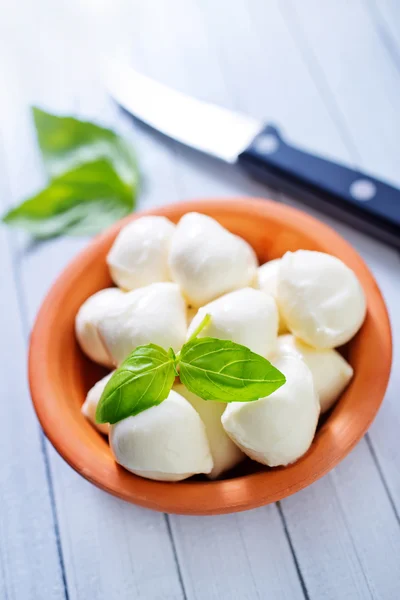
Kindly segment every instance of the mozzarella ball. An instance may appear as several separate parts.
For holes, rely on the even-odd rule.
[[[266,293],[272,295],[277,303],[277,305],[279,316],[279,333],[284,333],[288,331],[286,324],[279,308],[279,305],[277,301],[277,288],[278,272],[280,263],[280,259],[274,259],[260,266],[257,271],[257,288]]]
[[[100,380],[90,389],[82,406],[81,411],[84,415],[92,424],[97,430],[104,434],[108,434],[109,428],[109,423],[97,423],[95,418],[97,406],[100,400],[102,394],[106,385],[112,376],[113,372],[111,372],[104,377]]]
[[[278,337],[276,352],[273,359],[286,355],[298,356],[303,359],[306,364],[309,368],[313,377],[314,386],[320,402],[321,414],[330,409],[345,389],[353,376],[353,370],[351,366],[336,350],[330,349],[318,350],[304,343],[292,335],[288,334]]]
[[[196,213],[188,213],[182,217],[174,232],[172,239],[169,261],[172,277],[180,286],[189,303],[195,307],[199,307],[223,294],[252,284],[255,278],[258,263],[255,253],[248,243],[241,238],[229,232],[216,221],[208,216]]]
[[[213,470],[207,475],[211,479],[215,479],[225,472],[231,469],[244,459],[245,455],[233,442],[226,433],[222,426],[221,417],[226,407],[226,403],[211,401],[206,401],[191,392],[182,384],[176,384],[173,389],[182,396],[187,399],[199,415],[204,424],[214,465]]]
[[[288,251],[281,260],[278,276],[278,304],[289,329],[294,335],[310,345],[320,349],[337,347],[349,341],[361,327],[366,315],[366,302],[363,290],[353,271],[337,258],[321,252],[299,250],[293,253]]]
[[[113,362],[106,349],[98,333],[98,323],[119,304],[124,294],[118,288],[107,288],[96,293],[86,300],[79,310],[76,317],[75,326],[76,336],[83,352],[94,361],[108,367],[112,366]]]
[[[156,283],[124,294],[123,301],[101,320],[98,327],[99,333],[102,341],[115,366],[120,365],[127,356],[138,346],[145,345],[151,343],[158,345],[167,350],[172,347],[175,352],[179,351],[185,341],[187,329],[186,312],[186,306],[178,285],[170,282]]]
[[[209,324],[200,332],[199,337],[212,337],[229,340],[247,347],[254,352],[262,356],[266,357],[274,351],[277,338],[278,326],[278,311],[273,297],[251,288],[244,288],[227,294],[200,308],[190,325],[188,331],[188,338],[192,334],[204,318],[206,314],[210,314],[212,318]]]
[[[156,282],[170,281],[168,262],[168,255],[171,240],[175,227],[167,218],[160,216],[144,216],[126,225],[120,232],[107,256],[107,261],[113,281],[121,288],[130,290],[149,285]]]
[[[312,442],[316,428],[320,409],[317,395],[315,391],[311,373],[304,361],[297,357],[291,356],[283,356],[273,363],[286,377],[286,383],[280,388],[267,397],[253,402],[233,402],[228,405],[222,417],[222,423],[225,430],[234,442],[251,458],[270,467],[287,465],[295,461],[307,452]]]
[[[146,478],[162,481],[178,481],[200,473],[209,474],[213,468],[213,462],[203,422],[195,410],[186,399],[172,390],[167,398],[160,404],[144,411],[135,416],[129,417],[110,426],[109,441],[115,460],[129,471]]]

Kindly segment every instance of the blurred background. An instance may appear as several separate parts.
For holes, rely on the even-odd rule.
[[[400,591],[400,448],[398,443],[400,426],[398,333],[400,329],[400,257],[395,250],[255,182],[235,167],[226,165],[172,142],[134,121],[113,102],[104,89],[102,74],[105,56],[120,55],[141,72],[186,93],[278,125],[288,140],[309,150],[363,169],[399,186],[400,92],[400,3],[396,0],[301,0],[51,0],[2,0],[0,24],[0,209],[2,213],[43,186],[46,180],[36,142],[29,106],[36,105],[56,114],[72,114],[113,128],[133,143],[143,178],[137,208],[149,207],[188,198],[248,195],[269,197],[301,207],[332,225],[357,248],[372,269],[387,301],[395,337],[393,374],[385,402],[368,435],[339,467],[316,484],[281,503],[246,513],[205,519],[161,515],[128,505],[96,489],[73,472],[44,439],[31,407],[26,381],[26,347],[33,320],[46,291],[67,262],[87,243],[87,239],[63,237],[37,245],[24,234],[0,227],[0,372],[2,380],[0,418],[4,425],[1,442],[3,460],[0,469],[0,598],[31,599],[111,599],[138,598],[239,599],[252,598],[395,600]]]

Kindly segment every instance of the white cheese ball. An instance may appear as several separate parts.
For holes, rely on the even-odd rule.
[[[120,365],[127,356],[138,346],[145,345],[151,343],[158,345],[167,350],[172,347],[175,352],[179,351],[185,341],[187,329],[186,306],[178,285],[170,282],[156,283],[124,294],[122,302],[98,324],[98,328],[101,339],[115,366]]]
[[[109,441],[115,460],[129,471],[146,478],[162,481],[178,481],[200,473],[209,474],[213,468],[213,462],[203,422],[195,410],[186,399],[172,390],[168,397],[160,404],[110,426]]]
[[[167,218],[160,216],[144,216],[128,224],[120,231],[107,256],[107,261],[113,281],[121,288],[130,290],[149,285],[155,282],[171,281],[168,264],[168,257],[171,240],[175,227]]]
[[[349,383],[353,375],[353,370],[351,366],[336,350],[330,349],[325,349],[321,350],[313,348],[292,335],[288,334],[278,337],[276,353],[275,352],[274,359],[287,355],[297,356],[303,359],[306,364],[309,368],[313,377],[314,386],[320,402],[321,414],[329,410],[340,396]]]
[[[199,307],[223,294],[252,284],[255,278],[258,264],[256,256],[250,245],[241,238],[231,233],[210,217],[196,213],[189,213],[182,217],[174,232],[171,245],[169,261],[172,279],[178,283],[191,306]]]
[[[81,411],[84,415],[98,431],[104,434],[108,434],[109,428],[109,423],[97,423],[95,418],[97,406],[100,400],[102,394],[106,385],[110,379],[114,371],[105,376],[100,380],[90,389],[82,406]]]
[[[268,397],[252,402],[233,402],[228,405],[222,417],[222,423],[225,430],[234,442],[251,458],[261,463],[271,467],[287,465],[295,461],[307,452],[312,442],[316,429],[320,409],[317,395],[315,391],[311,373],[302,359],[292,356],[284,356],[273,363],[286,377],[286,383]]]
[[[247,347],[254,352],[265,357],[269,356],[275,349],[278,330],[278,311],[273,297],[251,288],[244,288],[225,295],[210,303],[200,308],[190,325],[188,331],[188,338],[192,334],[207,314],[211,314],[211,322],[203,328],[198,337],[211,337],[229,340]]]
[[[75,324],[75,328],[76,336],[81,348],[86,355],[94,361],[107,367],[112,367],[113,363],[112,359],[109,355],[98,333],[98,325],[101,320],[118,305],[124,295],[122,291],[116,288],[107,288],[96,293],[86,300],[79,310],[76,317]]]
[[[289,329],[294,335],[315,348],[332,348],[342,345],[351,339],[361,327],[366,315],[366,302],[363,290],[354,272],[337,258],[325,253],[303,250],[299,250],[293,253],[288,251],[281,260],[278,276],[278,304]]]
[[[241,462],[246,457],[243,453],[229,437],[226,433],[222,426],[221,417],[226,407],[226,403],[211,401],[206,401],[191,392],[182,384],[176,384],[173,389],[178,393],[188,400],[193,407],[197,412],[204,423],[207,436],[214,465],[213,470],[207,475],[211,479],[215,479]]]
[[[278,272],[280,264],[280,259],[274,259],[260,266],[257,271],[257,288],[264,292],[264,293],[272,295],[277,303],[277,305],[279,316],[279,333],[284,333],[288,331],[286,324],[279,308],[279,305],[277,301],[277,290]]]

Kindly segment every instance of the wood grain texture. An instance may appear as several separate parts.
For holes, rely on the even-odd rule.
[[[353,144],[348,143],[351,135],[344,124],[335,128],[338,116],[335,112],[335,97],[331,94],[331,102],[326,103],[324,94],[316,96],[320,87],[320,81],[309,67],[306,55],[301,62],[302,51],[300,46],[294,53],[296,36],[280,11],[277,2],[273,11],[271,3],[245,3],[235,2],[231,22],[246,23],[246,11],[251,9],[253,26],[252,31],[258,33],[246,45],[246,64],[257,65],[257,56],[262,55],[271,59],[264,62],[264,74],[269,89],[278,90],[282,80],[280,69],[284,60],[286,78],[285,97],[276,98],[272,95],[245,94],[247,89],[253,87],[257,77],[257,72],[249,73],[243,68],[242,77],[229,80],[237,83],[232,93],[239,95],[242,89],[242,101],[239,108],[262,117],[266,106],[291,132],[297,130],[300,113],[303,129],[325,133],[321,141],[314,140],[314,149],[327,154],[329,149],[340,160],[357,163],[358,154],[353,152]],[[327,597],[334,597],[341,590],[356,598],[368,597],[369,588],[360,586],[360,573],[369,573],[375,590],[380,588],[385,598],[385,577],[375,570],[376,560],[370,541],[370,532],[362,529],[350,519],[343,521],[340,505],[329,503],[329,511],[304,512],[304,499],[312,497],[312,503],[317,507],[326,505],[322,498],[331,496],[332,488],[337,495],[342,495],[345,506],[352,502],[353,494],[349,492],[348,482],[345,477],[333,479],[329,476],[307,490],[282,503],[282,507],[309,593],[313,597],[319,597],[320,590],[327,586],[327,575],[320,568],[314,557],[320,554],[319,544],[325,545],[323,531],[338,531],[341,541],[326,548],[327,559],[337,567],[337,572],[331,583],[335,584],[327,593]],[[382,284],[385,272],[394,273],[399,262],[395,252],[334,221],[314,212],[316,216],[328,222],[355,245],[374,269]],[[241,59],[239,51],[232,51],[234,38],[241,50],[247,33],[242,33],[242,39],[238,37],[246,27],[234,30],[230,27],[224,27],[222,36],[217,37],[217,32],[221,32],[224,13],[222,8],[218,22],[209,17],[209,27],[215,26],[215,39],[223,40],[226,70],[237,71],[237,65]],[[391,566],[398,586],[396,563],[399,559],[398,527],[393,510],[383,491],[369,507],[363,518],[379,521],[382,513],[389,515],[395,534],[395,559]],[[357,452],[359,473],[366,471],[374,472],[378,483],[377,491],[383,489],[373,458],[365,444]],[[388,299],[393,298],[393,307],[397,306],[396,299],[399,289],[398,282],[390,286],[387,280],[386,290]],[[293,105],[293,97],[303,110],[291,117],[286,105]],[[362,494],[369,495],[370,482],[356,478]],[[370,552],[364,553],[364,564],[354,572],[354,565],[359,565],[359,548],[369,548]],[[299,132],[298,143],[308,144],[307,138]],[[392,530],[384,528],[382,523],[381,531],[387,531],[389,545]],[[309,553],[310,539],[316,544]],[[352,544],[352,538],[357,533],[357,544]],[[277,54],[282,58],[278,63],[273,59]],[[293,54],[286,51],[293,46]],[[343,554],[342,543],[346,549]],[[391,445],[393,453],[393,439]]]
[[[396,158],[396,140],[400,130],[397,114],[397,98],[400,91],[400,81],[397,70],[381,41],[373,21],[362,0],[356,0],[351,3],[340,0],[325,7],[316,0],[305,0],[300,12],[291,0],[286,0],[282,3],[284,13],[299,44],[308,58],[310,66],[326,91],[330,94],[335,112],[349,133],[360,158],[360,166],[391,180],[398,185],[400,180]]]
[[[28,103],[35,101],[55,110],[72,111],[115,124],[136,143],[145,180],[139,206],[152,206],[188,197],[242,194],[271,195],[267,189],[230,167],[169,142],[112,108],[92,70],[99,50],[109,52],[122,47],[134,65],[150,75],[190,93],[261,118],[275,120],[292,141],[320,153],[364,167],[399,184],[397,161],[399,77],[393,52],[388,49],[369,4],[375,2],[392,47],[398,50],[399,10],[395,0],[372,0],[328,3],[306,0],[302,3],[254,0],[183,2],[76,1],[61,5],[44,0],[8,8],[0,24],[1,56],[8,75],[7,95],[2,97],[2,126],[11,192],[4,197],[15,202],[44,181],[27,114]],[[395,598],[400,585],[400,542],[398,521],[400,490],[398,430],[400,425],[398,336],[400,317],[399,259],[395,252],[345,226],[325,218],[358,248],[373,270],[387,299],[395,335],[395,367],[387,398],[367,440],[331,475],[277,507],[273,506],[241,515],[209,518],[164,517],[122,503],[91,487],[68,468],[49,446],[48,448],[69,598],[213,598],[289,598],[334,599]],[[33,467],[25,474],[0,466],[0,477],[7,482],[6,504],[8,511],[22,489],[43,500],[41,513],[35,499],[29,511],[30,519],[12,520],[23,511],[20,503],[12,509],[9,521],[1,517],[0,597],[39,598],[37,582],[43,580],[49,598],[64,597],[42,456],[38,455],[39,439],[20,374],[22,406],[10,434],[17,429],[19,415],[26,417],[26,462]],[[7,290],[15,277],[21,278],[26,320],[31,323],[45,291],[65,263],[79,250],[85,240],[62,239],[37,247],[30,247],[23,236],[2,238],[2,257],[13,250],[5,269]],[[13,309],[6,325],[18,333],[3,363],[5,374],[20,372],[14,357],[23,353],[23,337],[14,288],[4,299]]]
[[[173,518],[172,530],[176,539],[177,553],[181,566],[183,579],[188,598],[202,599],[237,598],[249,600],[256,598],[278,598],[296,600],[304,597],[289,548],[282,532],[282,523],[276,506],[272,505],[267,507],[239,514],[211,517],[192,517],[178,516]]]
[[[262,597],[269,590],[278,590],[282,597],[304,597],[283,527],[275,508],[269,512],[269,522],[265,519],[264,509],[252,512],[253,519],[242,514],[238,517],[214,517],[206,520],[214,526],[202,534],[202,519],[171,516],[171,527],[174,537],[186,592],[188,598],[219,598],[224,597],[243,598]],[[137,68],[180,89],[204,99],[234,108],[235,104],[225,84],[222,71],[215,57],[215,52],[206,33],[201,14],[194,4],[190,11],[186,10],[188,5],[181,0],[174,0],[153,12],[142,4],[135,8],[141,28],[151,39],[157,39],[157,46],[153,47],[140,38],[140,31],[136,29],[132,47],[133,61]],[[208,158],[162,140],[161,143],[175,148],[179,172],[178,189],[184,197],[204,197],[211,194],[232,195],[243,193],[261,195],[269,194],[265,188],[247,179],[242,173]],[[268,573],[249,559],[247,549],[257,545],[260,522],[265,525],[265,533],[260,540],[265,554],[269,556]],[[164,27],[169,14],[180,15],[176,28]],[[183,53],[173,47],[177,32],[187,52]],[[239,520],[245,524],[246,538],[232,527]],[[207,64],[206,83],[199,69],[204,60]],[[152,58],[153,51],[163,57],[162,61]],[[269,536],[269,524],[273,527],[273,534]],[[209,550],[211,543],[213,550],[211,556]],[[287,573],[283,577],[282,566]],[[197,545],[191,545],[194,538]]]
[[[368,12],[382,44],[386,50],[389,57],[392,61],[398,72],[400,72],[400,8],[399,3],[395,0],[364,0],[365,6]]]
[[[388,52],[382,45],[374,23],[364,4],[360,2],[353,2],[348,13],[340,10],[340,2],[331,5],[324,14],[327,24],[322,28],[323,21],[316,2],[309,1],[303,4],[310,10],[310,18],[306,19],[304,12],[291,11],[292,26],[297,31],[297,35],[308,47],[307,52],[313,64],[322,75],[336,107],[356,145],[364,167],[371,170],[376,170],[379,176],[391,178],[395,183],[400,184],[400,177],[395,158],[400,125],[396,116],[397,112],[392,99],[400,94],[400,78]],[[360,249],[375,274],[388,303],[394,338],[394,355],[391,381],[386,397],[384,409],[379,414],[371,429],[370,436],[374,456],[378,459],[385,483],[389,488],[398,518],[400,511],[400,472],[396,466],[400,459],[397,441],[400,422],[400,411],[398,401],[398,391],[400,387],[400,358],[398,350],[399,345],[400,315],[399,309],[400,295],[399,279],[393,275],[400,270],[400,259],[397,252],[383,245],[357,237]],[[338,34],[342,38],[340,68],[335,51]],[[354,33],[349,43],[349,31],[352,26]],[[365,60],[361,60],[360,52],[364,53]]]
[[[25,374],[26,337],[20,312],[19,286],[14,269],[14,261],[11,249],[12,242],[10,233],[0,228],[0,252],[1,260],[0,283],[0,375],[1,381],[0,404],[0,417],[3,425],[0,446],[2,458],[0,473],[0,597],[5,599],[24,598],[39,600],[44,597],[60,600],[65,598],[63,576],[57,544],[57,534],[51,486],[48,477],[48,470],[43,449],[44,440],[31,405]],[[0,209],[3,210],[2,200],[9,194],[6,184],[6,176],[4,170],[1,176]],[[1,150],[0,160],[4,168],[4,157]]]
[[[47,445],[55,494],[69,599],[91,598],[96,599],[126,598],[130,597],[180,599],[183,595],[167,525],[164,516],[118,502],[86,483],[64,463],[51,447]],[[9,72],[8,82],[10,103],[7,107],[7,122],[2,124],[7,147],[7,165],[12,185],[12,198],[16,200],[29,193],[38,185],[38,162],[27,111],[29,104],[36,102],[60,111],[74,112],[79,109],[76,92],[81,73],[76,71],[77,57],[70,56],[67,64],[58,62],[66,51],[66,41],[61,38],[58,42],[52,41],[51,45],[38,49],[29,56],[22,52],[17,56],[16,73]],[[61,239],[29,249],[23,237],[15,253],[22,285],[27,320],[30,326],[44,294],[60,270],[84,244],[85,240]],[[42,22],[43,34],[58,25],[50,10]],[[20,161],[18,152],[20,147],[29,148]],[[41,73],[32,68],[36,61],[41,65]],[[23,79],[20,73],[27,73]],[[65,15],[64,26],[68,23]]]

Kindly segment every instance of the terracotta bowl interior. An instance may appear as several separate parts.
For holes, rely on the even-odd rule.
[[[32,335],[30,357],[30,382],[33,402],[44,431],[57,450],[74,469],[98,486],[128,501],[162,511],[192,514],[214,514],[247,509],[281,499],[305,487],[332,469],[362,437],[375,415],[383,398],[389,375],[391,360],[391,333],[386,308],[373,276],[357,253],[333,230],[301,212],[270,201],[249,199],[199,201],[172,205],[148,212],[166,216],[176,223],[185,212],[194,210],[210,215],[231,231],[247,240],[257,253],[260,263],[280,257],[288,250],[305,249],[318,250],[336,255],[356,272],[367,295],[368,313],[366,321],[358,335],[345,348],[346,357],[355,369],[354,379],[333,410],[322,420],[311,448],[305,456],[291,466],[272,470],[248,461],[239,470],[216,482],[195,478],[175,484],[146,480],[129,473],[115,464],[105,438],[96,432],[81,414],[80,409],[88,390],[106,371],[89,361],[78,348],[74,333],[74,321],[77,311],[84,300],[97,291],[112,284],[105,262],[106,255],[120,228],[130,219],[140,217],[139,213],[121,222],[93,241],[66,269],[52,288],[41,309]]]

